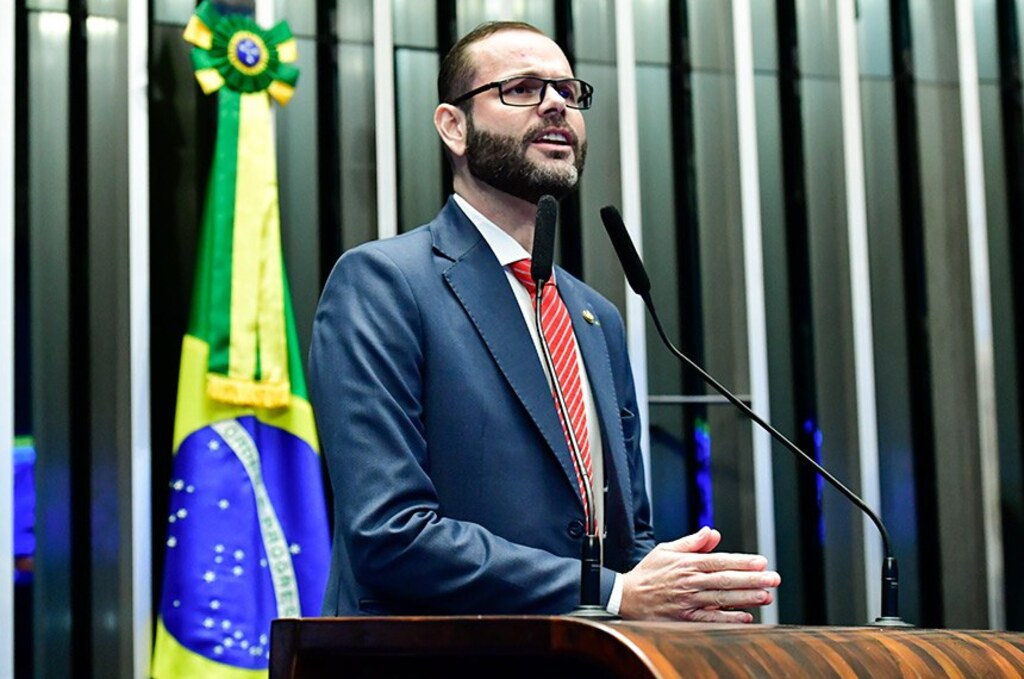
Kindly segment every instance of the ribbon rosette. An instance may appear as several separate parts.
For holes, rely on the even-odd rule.
[[[298,69],[290,65],[297,57],[296,43],[287,22],[282,21],[269,30],[263,30],[251,17],[235,14],[223,15],[207,0],[199,5],[185,29],[184,38],[195,46],[192,56],[196,77],[204,93],[209,94],[224,86],[241,93],[268,92],[280,105],[286,105],[291,98],[299,73]]]

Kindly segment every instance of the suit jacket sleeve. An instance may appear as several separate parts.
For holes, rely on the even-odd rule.
[[[378,248],[368,247],[346,253],[331,275],[317,311],[310,356],[311,395],[334,490],[336,539],[343,539],[356,582],[396,610],[441,613],[559,613],[571,610],[579,600],[580,561],[510,542],[476,524],[445,518],[428,471],[431,456],[444,455],[444,450],[428,450],[422,422],[423,326],[416,292],[397,264]],[[602,581],[603,601],[607,601],[611,587],[610,573]]]

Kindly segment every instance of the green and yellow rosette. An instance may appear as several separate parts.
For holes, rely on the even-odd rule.
[[[298,69],[289,65],[297,59],[296,43],[286,22],[282,21],[269,30],[264,30],[248,16],[236,14],[221,15],[208,0],[199,5],[185,29],[184,39],[196,46],[192,54],[196,77],[205,94],[211,94],[225,86],[239,93],[252,93],[265,91],[283,106],[291,99],[299,74]]]
[[[183,37],[195,46],[192,53],[196,77],[204,93],[218,92],[218,128],[204,214],[200,247],[201,264],[197,269],[189,336],[208,346],[206,396],[221,403],[260,408],[282,408],[289,405],[292,390],[289,375],[287,319],[291,314],[282,262],[277,174],[269,96],[285,105],[292,97],[299,70],[287,64],[297,58],[295,41],[285,21],[266,31],[246,15],[220,13],[208,0],[199,5],[187,26]]]

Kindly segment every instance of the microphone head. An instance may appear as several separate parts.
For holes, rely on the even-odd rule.
[[[539,287],[551,279],[554,253],[555,228],[557,219],[558,203],[551,195],[543,195],[539,200],[535,223],[532,258],[531,275],[534,281],[540,282]]]
[[[601,217],[607,232],[619,259],[630,287],[637,294],[643,296],[650,292],[651,284],[648,275],[625,226],[618,210],[613,206],[607,206],[600,209]]]

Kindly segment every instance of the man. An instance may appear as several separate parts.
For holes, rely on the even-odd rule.
[[[541,195],[563,196],[575,188],[585,160],[586,134],[582,110],[589,106],[591,86],[576,80],[561,49],[532,25],[504,22],[483,25],[463,38],[444,59],[438,81],[440,101],[433,120],[453,168],[455,193],[433,222],[397,238],[370,243],[345,253],[332,273],[318,307],[310,358],[311,393],[334,488],[335,532],[332,569],[324,606],[326,615],[449,613],[559,614],[572,610],[580,599],[580,540],[588,511],[581,488],[583,473],[594,480],[594,516],[606,527],[600,603],[627,618],[750,622],[746,608],[769,603],[779,579],[761,556],[713,553],[721,535],[710,529],[655,547],[639,446],[640,426],[620,315],[607,300],[559,268],[553,276],[557,293],[573,331],[559,340],[568,357],[554,378],[543,371],[529,288],[514,273],[532,250],[536,203]],[[569,371],[566,390],[577,395],[570,423],[562,424],[552,396],[552,380],[563,381],[562,369]],[[583,472],[569,451],[570,429],[589,459]]]

